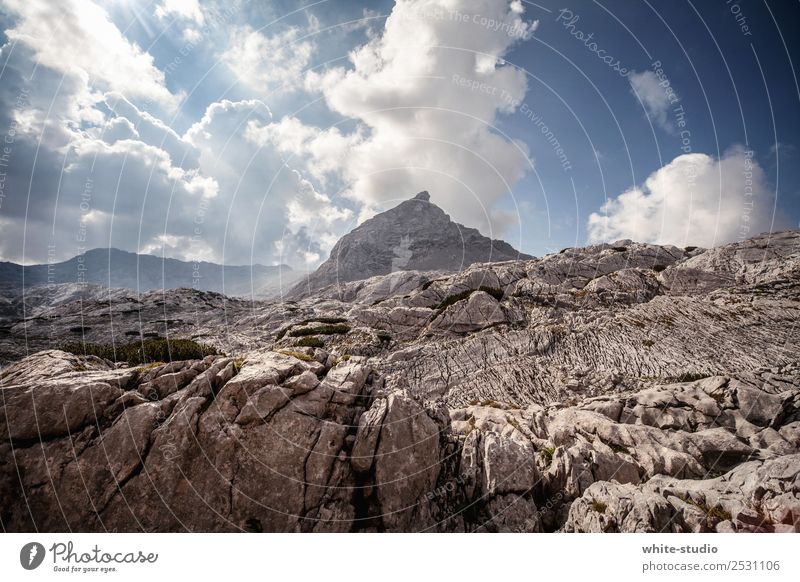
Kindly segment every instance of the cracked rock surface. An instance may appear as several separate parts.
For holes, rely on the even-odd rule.
[[[458,531],[673,532],[800,531],[800,292],[800,234],[788,231],[711,249],[665,247],[624,241],[565,251],[539,259],[475,264],[459,273],[405,271],[325,288],[295,301],[254,302],[185,289],[173,293],[85,292],[77,302],[68,291],[34,294],[22,315],[10,307],[3,313],[0,427],[0,517],[5,531]],[[75,337],[77,326],[91,342],[125,341],[155,332],[211,344],[227,356],[134,366],[54,349]]]

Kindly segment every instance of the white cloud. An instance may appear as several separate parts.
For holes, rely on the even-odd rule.
[[[720,159],[699,153],[682,155],[649,176],[642,187],[635,187],[606,202],[598,213],[591,213],[588,222],[589,242],[595,242],[628,239],[643,242],[684,246],[689,244],[709,247],[752,236],[771,229],[774,201],[765,173],[748,152],[741,148],[733,148]]]
[[[113,144],[120,140],[133,139],[137,139],[140,137],[134,125],[127,118],[121,117],[115,117],[108,121],[99,132],[94,132],[95,135],[100,136],[109,144]]]
[[[507,219],[492,208],[524,174],[529,165],[525,145],[510,141],[492,129],[500,112],[511,112],[524,96],[527,87],[525,74],[501,60],[512,45],[535,29],[535,24],[523,19],[521,3],[511,6],[507,0],[472,0],[460,3],[456,10],[448,0],[398,0],[381,33],[350,54],[351,68],[336,68],[323,74],[308,73],[306,88],[321,91],[330,110],[363,123],[361,135],[351,143],[341,169],[346,195],[363,206],[362,219],[383,207],[424,189],[431,192],[434,201],[462,222],[490,231],[507,226]],[[483,90],[471,88],[473,83],[482,84]]]
[[[337,127],[331,127],[325,130],[305,124],[293,117],[284,117],[280,121],[262,125],[255,123],[249,125],[246,136],[260,146],[269,146],[282,154],[291,165],[301,168],[324,186],[337,178],[346,165],[353,148],[363,141],[363,133],[358,130],[346,134]]]
[[[171,128],[159,119],[147,112],[139,109],[119,93],[111,92],[104,95],[104,101],[107,106],[116,116],[114,120],[126,119],[132,124],[139,139],[146,143],[158,146],[169,154],[173,163],[178,166],[186,168],[196,168],[198,163],[197,157],[198,153],[191,144],[180,136]]]
[[[382,34],[353,52],[351,66],[320,75],[303,75],[314,49],[296,28],[271,36],[248,29],[227,55],[233,68],[264,90],[301,83],[320,92],[332,112],[350,120],[338,126],[318,128],[290,117],[275,121],[266,105],[258,100],[212,102],[201,119],[182,136],[165,123],[165,109],[177,105],[179,98],[168,90],[152,58],[120,33],[104,10],[86,0],[67,0],[63,3],[9,0],[13,21],[7,32],[11,42],[2,49],[5,66],[0,87],[0,128],[15,123],[18,131],[5,191],[32,192],[30,205],[22,195],[4,199],[0,256],[14,260],[46,260],[51,241],[60,260],[93,246],[114,246],[231,263],[284,262],[296,265],[321,261],[340,235],[355,224],[354,211],[343,207],[335,193],[343,189],[363,218],[376,209],[425,188],[457,219],[475,226],[507,224],[511,219],[493,206],[523,174],[528,163],[522,148],[490,128],[500,114],[512,110],[527,88],[524,75],[501,60],[517,38],[479,22],[454,22],[418,14],[425,8],[445,9],[447,1],[401,0]],[[461,10],[512,29],[532,30],[519,7],[500,0],[471,0]],[[453,82],[454,73],[498,87],[495,96]],[[31,89],[23,105],[14,106],[23,88]],[[197,18],[189,12],[179,17],[194,26]],[[174,13],[169,2],[161,2],[165,15]]]
[[[204,24],[204,15],[198,0],[164,0],[161,4],[155,8],[155,15],[160,18],[165,18],[170,16],[193,21],[200,25]]]
[[[315,48],[310,40],[301,40],[301,29],[292,27],[271,36],[266,35],[247,26],[233,28],[230,35],[230,45],[221,58],[241,81],[250,87],[266,93],[277,91],[292,91],[302,86],[302,75],[309,62]]]
[[[219,256],[227,262],[249,262],[251,254],[264,262],[274,261],[295,265],[307,263],[309,257],[324,257],[335,239],[332,233],[341,231],[342,223],[350,219],[352,213],[336,206],[328,197],[321,193],[295,169],[295,165],[285,161],[286,152],[267,139],[254,142],[254,128],[269,127],[272,123],[271,111],[259,100],[233,102],[224,100],[210,106],[201,120],[189,129],[184,138],[199,150],[200,169],[203,174],[215,177],[221,194],[204,211],[204,237],[213,240],[213,246],[225,252]]]
[[[660,80],[653,71],[648,70],[640,73],[632,72],[629,76],[632,93],[640,99],[650,119],[666,131],[672,132],[675,128],[669,119],[670,106],[677,102],[678,97],[671,89],[665,80]]]
[[[157,103],[168,109],[174,109],[181,99],[166,88],[164,74],[155,66],[151,55],[129,41],[110,20],[106,10],[88,0],[65,0],[58,2],[43,0],[6,0],[5,4],[17,18],[13,27],[6,31],[8,38],[19,42],[34,50],[38,64],[66,74],[80,76],[91,87],[102,90],[118,91],[130,98],[139,98]]]
[[[184,26],[181,35],[184,41],[189,44],[194,45],[202,38],[202,34],[198,28],[203,26],[206,21],[205,15],[203,9],[200,4],[199,0],[163,0],[163,2],[155,8],[155,14],[158,18],[163,20],[171,18]]]

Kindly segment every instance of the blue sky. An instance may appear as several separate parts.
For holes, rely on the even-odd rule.
[[[535,255],[590,242],[628,238],[667,244],[712,246],[768,230],[799,226],[798,178],[800,93],[794,65],[800,61],[800,5],[792,2],[642,1],[403,0],[399,2],[225,2],[112,0],[52,2],[1,0],[0,128],[7,151],[0,163],[0,259],[29,263],[64,259],[96,246],[231,263],[285,263],[310,269],[325,258],[335,240],[362,220],[424,189],[455,219]]]

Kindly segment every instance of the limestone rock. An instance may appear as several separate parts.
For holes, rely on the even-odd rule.
[[[612,482],[597,482],[590,486],[582,497],[575,501],[570,508],[568,519],[564,526],[565,532],[622,532],[629,533],[670,532],[675,511],[668,501],[658,494],[641,490],[630,484],[620,484]]]
[[[800,340],[795,327],[800,315],[800,234],[786,231],[708,250],[621,242],[567,250],[541,258],[470,264],[458,272],[401,270],[339,285],[288,301],[248,302],[197,291],[75,294],[71,288],[33,289],[25,304],[0,292],[0,359],[14,361],[0,370],[0,518],[8,531],[388,531],[576,531],[775,532],[800,530]],[[104,344],[167,331],[171,337],[192,337],[230,355],[136,366],[49,349],[81,337]],[[436,213],[424,196],[403,206],[402,212]]]
[[[339,286],[344,283],[400,271],[457,271],[473,263],[527,259],[532,257],[518,252],[506,242],[485,237],[478,231],[453,222],[447,214],[430,201],[430,194],[422,192],[415,197],[369,219],[338,241],[327,260],[310,276],[296,285],[290,294],[296,296],[310,293],[330,285]]]

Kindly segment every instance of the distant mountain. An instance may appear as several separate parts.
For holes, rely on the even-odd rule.
[[[22,287],[23,281],[26,287],[45,284],[79,283],[98,284],[109,287],[135,289],[143,292],[156,289],[193,288],[198,290],[219,292],[234,296],[254,294],[261,297],[277,294],[281,287],[293,284],[299,275],[286,265],[266,266],[258,264],[252,266],[239,266],[221,265],[205,261],[196,263],[109,248],[105,249],[94,249],[63,262],[47,264],[24,266],[9,262],[0,262],[0,284],[13,287]]]
[[[371,218],[340,239],[331,252],[330,258],[313,273],[299,282],[289,295],[301,295],[333,284],[359,280],[399,271],[459,271],[474,263],[532,259],[530,255],[519,252],[506,242],[485,237],[478,230],[453,222],[443,210],[431,202],[429,193],[424,191],[393,208]]]

